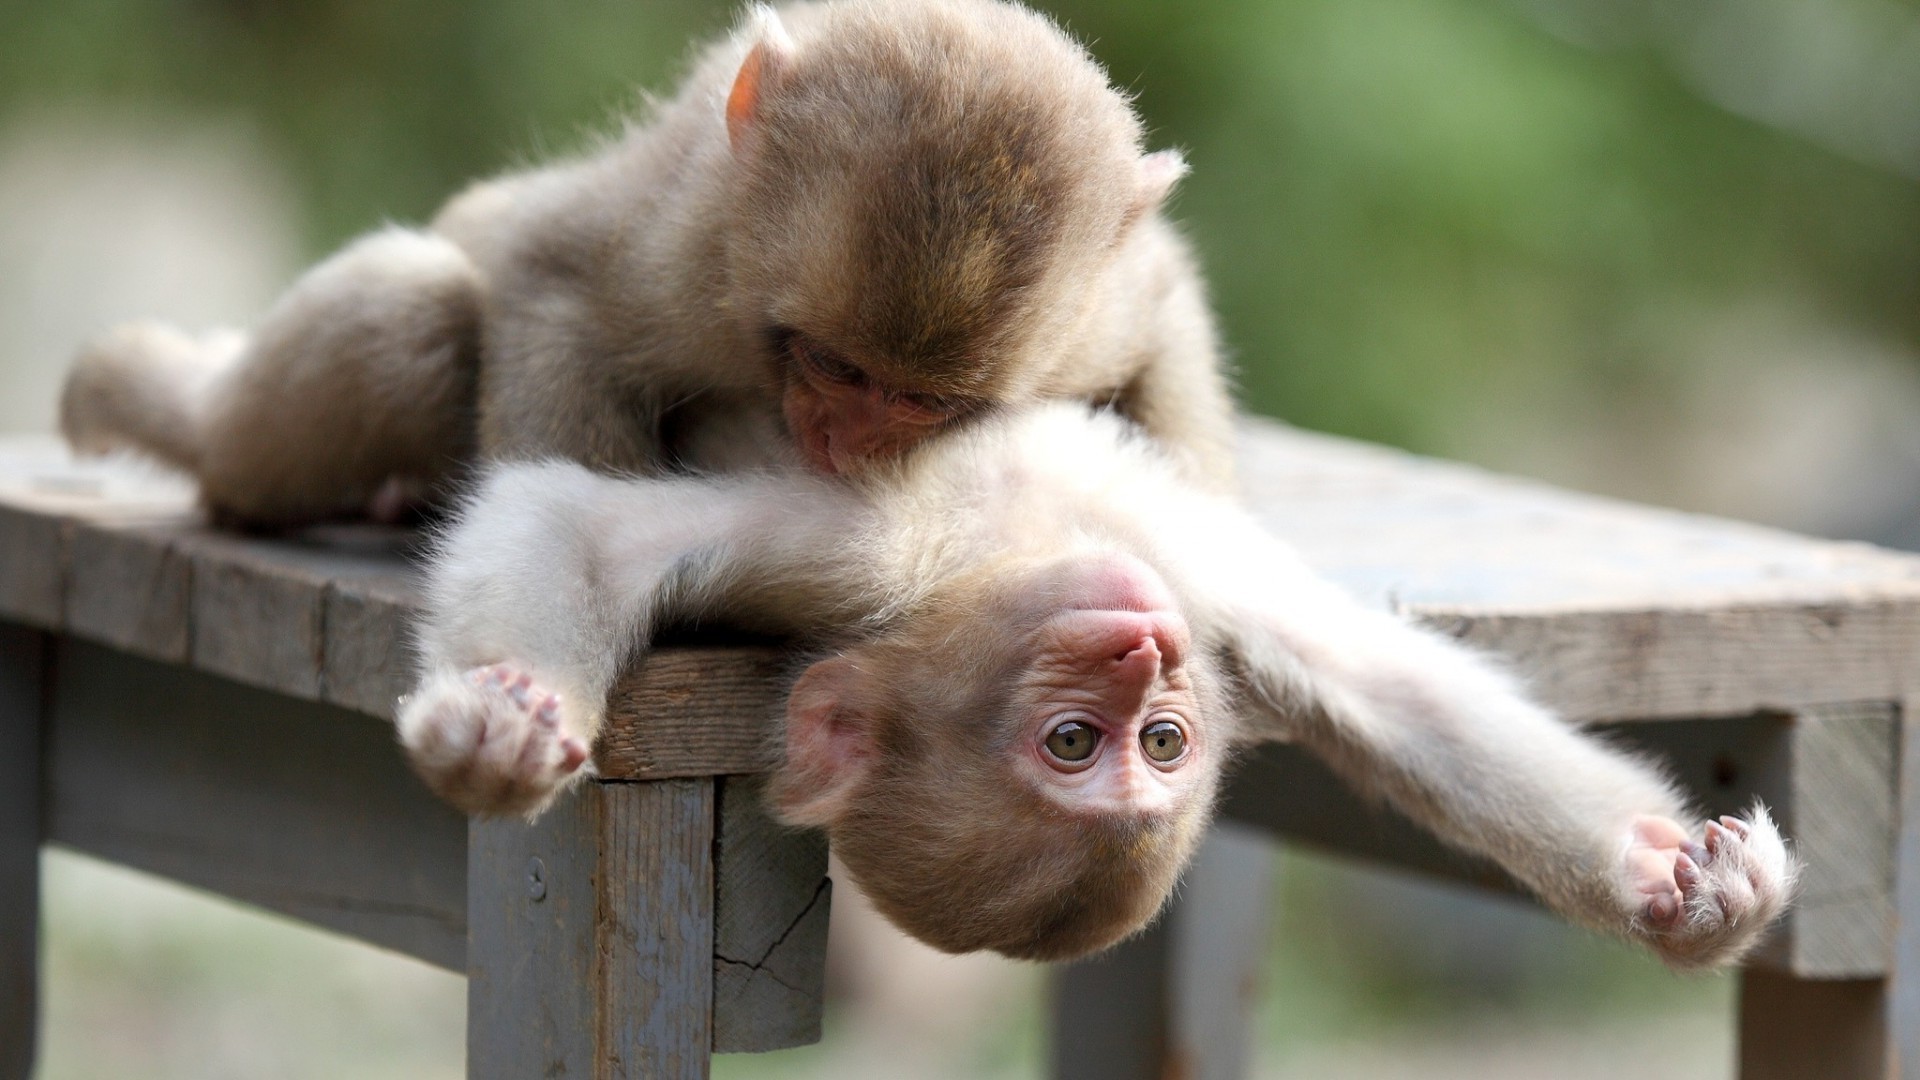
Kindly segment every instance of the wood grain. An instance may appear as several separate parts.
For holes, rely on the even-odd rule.
[[[609,725],[595,748],[595,763],[604,778],[645,779],[762,772],[776,768],[785,757],[778,720],[784,713],[784,656],[779,650],[761,647],[673,648],[654,651],[616,684],[608,700]]]
[[[768,1051],[816,1043],[821,1035],[831,883],[827,876],[827,844],[823,834],[780,826],[770,818],[762,802],[764,783],[760,777],[735,777],[721,780],[716,862],[714,973],[714,1048],[716,1052]]]
[[[534,824],[508,820],[475,821],[469,829],[469,964],[468,1075],[476,1080],[522,1080],[526,1077],[633,1078],[705,1078],[712,1042],[714,784],[704,780],[580,784]]]

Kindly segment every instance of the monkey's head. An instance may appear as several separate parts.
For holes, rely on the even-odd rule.
[[[1143,154],[1140,122],[1097,64],[1049,20],[1021,7],[984,0],[923,0],[884,4],[847,0],[788,9],[786,22],[761,8],[745,35],[751,41],[726,106],[734,179],[728,192],[727,305],[763,342],[790,432],[811,463],[828,472],[845,472],[898,452],[938,428],[988,407],[1045,393],[1048,377],[1104,292],[1093,283],[1113,265],[1129,228],[1154,210],[1186,167],[1176,152]]]
[[[793,687],[789,700],[787,762],[770,789],[776,812],[788,822],[827,828],[834,849],[878,908],[900,927],[933,946],[954,952],[990,949],[1017,958],[1064,959],[1102,949],[1140,929],[1159,910],[1207,825],[1225,752],[1214,673],[1193,651],[1187,627],[1159,576],[1136,559],[1102,555],[1037,566],[1002,566],[954,587],[948,600],[904,617],[899,628],[812,665]]]

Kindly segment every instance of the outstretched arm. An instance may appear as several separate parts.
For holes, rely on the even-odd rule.
[[[1730,963],[1748,950],[1788,901],[1796,868],[1764,808],[1756,805],[1746,818],[1701,823],[1672,785],[1648,764],[1578,732],[1529,701],[1509,678],[1472,652],[1387,614],[1368,610],[1310,573],[1291,552],[1245,522],[1214,532],[1215,548],[1202,570],[1216,621],[1255,701],[1254,734],[1284,735],[1304,744],[1356,787],[1375,793],[1444,840],[1496,861],[1552,907],[1575,922],[1643,942],[1676,967]]]
[[[439,543],[428,573],[425,604],[417,635],[423,677],[399,709],[399,734],[416,769],[439,794],[471,813],[537,812],[581,773],[615,678],[644,648],[656,627],[677,617],[722,606],[746,588],[801,574],[854,515],[853,494],[842,486],[796,477],[613,479],[568,463],[502,465],[490,474]]]

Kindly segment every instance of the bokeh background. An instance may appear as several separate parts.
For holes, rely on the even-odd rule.
[[[1745,517],[1816,533],[1920,547],[1920,1],[1892,0],[1072,0],[1047,4],[1137,97],[1156,144],[1184,147],[1194,168],[1172,208],[1202,251],[1246,406],[1290,421],[1646,501]],[[699,0],[389,3],[359,0],[0,0],[0,433],[50,430],[59,374],[79,338],[118,319],[160,315],[192,326],[246,322],[309,261],[382,221],[420,221],[467,179],[577,148],[676,77],[694,40],[726,29],[736,6]],[[1689,1075],[1730,1074],[1731,984],[1723,978],[1684,978],[1521,908],[1289,852],[1273,931],[1259,1065],[1262,1077],[1619,1076],[1629,1052]],[[462,982],[458,978],[68,855],[48,854],[46,1078],[459,1077]],[[818,1048],[720,1061],[720,1076],[1037,1076],[1046,1043],[1034,1012],[1044,971],[981,958],[940,959],[907,944],[842,902],[827,1041]]]

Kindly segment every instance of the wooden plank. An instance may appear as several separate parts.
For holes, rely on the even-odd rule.
[[[1677,600],[1663,609],[1489,614],[1414,607],[1416,618],[1450,635],[1502,656],[1522,675],[1537,698],[1572,720],[1649,720],[1792,709],[1836,701],[1900,699],[1920,674],[1920,608],[1905,600],[1688,609]]]
[[[1771,971],[1748,969],[1741,973],[1738,1031],[1740,1080],[1894,1080],[1902,1074],[1887,1053],[1885,983],[1878,979],[1836,981],[1801,979]]]
[[[595,749],[595,760],[601,776],[608,779],[644,779],[765,772],[777,767],[784,758],[779,722],[784,710],[784,672],[788,661],[781,650],[762,647],[679,647],[656,650],[617,683],[609,697],[609,725]]]
[[[752,777],[727,777],[719,783],[719,831],[715,848],[714,1045],[715,1052],[762,1052],[815,1043],[821,1036],[831,883],[827,876],[827,846],[824,834],[783,827],[772,820],[762,803],[763,780]]]
[[[1893,970],[1895,852],[1898,840],[1898,710],[1884,702],[1804,710],[1796,716],[1791,735],[1791,794],[1782,802],[1782,826],[1805,863],[1799,893],[1780,943],[1787,955],[1772,958],[1778,967],[1804,978],[1843,979],[1877,976]]]
[[[1239,465],[1246,502],[1274,532],[1299,546],[1316,566],[1381,606],[1542,614],[1585,610],[1632,612],[1855,603],[1920,597],[1920,557],[1856,544],[1814,540],[1773,529],[1558,490],[1543,485],[1249,418],[1242,423]]]
[[[465,970],[466,820],[434,797],[407,771],[386,724],[355,712],[289,698],[69,639],[56,647],[48,735],[47,834],[68,846],[264,907],[456,970]]]
[[[319,699],[324,659],[326,577],[293,568],[263,543],[205,533],[183,546],[191,564],[191,656],[196,667],[234,680],[309,700]]]
[[[42,701],[45,643],[43,634],[15,625],[0,624],[0,1080],[28,1080],[34,1061],[38,1028],[39,846],[41,841]]]
[[[670,780],[645,783],[590,783],[578,786],[536,822],[475,821],[469,831],[469,970],[468,1075],[479,1080],[521,1080],[530,1076],[594,1078],[705,1078],[712,1044],[714,782],[710,780]]]
[[[0,504],[0,618],[46,629],[59,629],[64,618],[63,596],[66,573],[66,522],[16,507]]]
[[[322,694],[324,700],[386,719],[394,716],[396,700],[410,689],[415,675],[409,625],[418,594],[410,577],[395,573],[334,581],[325,601]]]
[[[1894,969],[1886,991],[1888,1052],[1893,1064],[1891,1074],[1913,1080],[1920,1075],[1920,699],[1910,697],[1900,703],[1900,760],[1899,819],[1902,824],[1895,846],[1895,912]]]
[[[174,526],[147,524],[135,529],[111,525],[78,525],[73,531],[70,560],[83,571],[70,575],[67,585],[65,630],[143,657],[177,663],[186,663],[190,654],[190,562],[174,540],[191,527],[184,521]]]
[[[1274,871],[1273,844],[1259,832],[1221,821],[1208,837],[1162,916],[1141,934],[1092,959],[1055,967],[1049,992],[1052,1040],[1049,1075],[1056,1080],[1154,1080],[1235,1080],[1247,1074],[1252,1043],[1250,1030],[1267,953],[1264,943],[1271,916]]]

